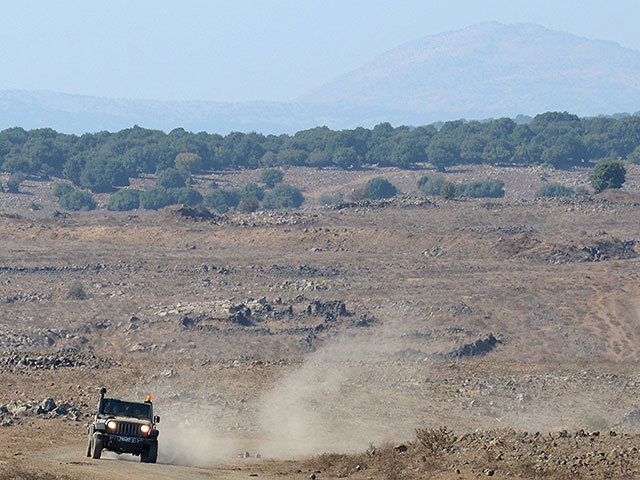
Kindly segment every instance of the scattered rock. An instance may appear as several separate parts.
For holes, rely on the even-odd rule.
[[[403,453],[407,452],[408,448],[405,444],[395,444],[393,448],[396,452],[401,453]]]
[[[497,345],[502,343],[502,341],[497,339],[491,332],[486,338],[476,340],[475,342],[466,344],[459,348],[445,355],[450,358],[458,358],[484,355],[491,352]]]

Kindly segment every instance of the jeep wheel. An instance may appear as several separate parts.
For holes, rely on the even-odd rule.
[[[103,447],[103,441],[100,439],[93,438],[91,442],[91,454],[92,458],[96,459],[100,459]]]
[[[86,457],[91,457],[91,436],[89,436],[88,439],[87,449],[86,453]]]
[[[141,463],[156,463],[157,457],[157,452],[158,448],[157,444],[151,444],[142,451],[141,456]]]

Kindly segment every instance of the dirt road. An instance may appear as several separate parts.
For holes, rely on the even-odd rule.
[[[73,445],[35,453],[24,464],[38,470],[60,475],[66,475],[72,478],[84,478],[118,480],[150,480],[167,479],[178,480],[205,479],[234,480],[252,478],[300,478],[302,474],[297,472],[293,467],[283,463],[278,463],[271,461],[259,461],[252,459],[241,459],[237,463],[220,465],[205,468],[199,467],[164,464],[160,457],[157,464],[141,464],[138,457],[127,455],[119,456],[110,452],[105,452],[100,460],[95,460],[84,456],[85,445],[79,443]]]

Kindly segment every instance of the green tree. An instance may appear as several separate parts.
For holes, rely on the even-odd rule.
[[[586,155],[586,149],[583,140],[576,134],[566,134],[559,137],[549,146],[544,149],[541,158],[544,163],[555,168],[565,168],[580,164]]]
[[[493,140],[486,144],[481,156],[486,163],[497,164],[508,162],[511,158],[513,154],[513,148],[506,141],[502,139]]]
[[[358,155],[354,148],[350,147],[337,147],[332,156],[332,160],[335,165],[341,168],[346,169],[353,167],[358,167],[359,165]]]
[[[263,207],[267,209],[290,208],[297,208],[301,206],[304,201],[304,198],[300,190],[293,186],[285,183],[280,183],[272,190],[266,192],[263,201]]]
[[[71,182],[75,185],[80,185],[80,177],[85,163],[84,158],[80,155],[75,155],[67,160],[64,165],[63,170],[63,177]]]
[[[156,185],[162,187],[167,188],[175,188],[186,187],[186,177],[185,173],[176,169],[172,168],[168,168],[159,172],[156,181]]]
[[[592,186],[597,194],[606,189],[615,188],[621,188],[626,179],[626,170],[622,163],[618,161],[607,161],[597,164],[589,178]]]
[[[284,177],[284,172],[278,169],[265,169],[262,173],[260,177],[260,182],[265,184],[267,188],[274,188],[276,184],[281,183]]]
[[[255,183],[248,183],[242,190],[242,198],[255,198],[259,201],[263,200],[265,189],[261,186]]]
[[[139,190],[131,189],[121,189],[110,195],[107,205],[107,209],[111,211],[128,211],[139,208],[140,204],[140,196],[141,192]]]
[[[14,172],[10,177],[7,183],[7,192],[12,193],[19,193],[19,189],[20,185],[25,179],[26,175],[21,172]]]
[[[640,164],[640,146],[638,146],[627,156],[627,160],[631,163],[636,164]]]
[[[217,188],[206,194],[204,200],[206,205],[220,213],[226,213],[230,208],[237,207],[242,197],[242,191],[238,189],[223,189]]]
[[[459,151],[455,142],[446,138],[434,138],[429,144],[427,151],[428,161],[439,171],[444,171],[446,167],[452,165],[458,161]]]
[[[475,163],[479,163],[483,161],[483,153],[489,141],[489,136],[478,134],[471,134],[462,141],[460,148],[460,157],[464,162]],[[491,160],[485,159],[487,161]]]
[[[89,189],[95,193],[103,193],[113,191],[115,186],[124,186],[129,185],[129,177],[123,165],[116,160],[105,158],[101,156],[92,156],[86,163],[80,175],[80,185]]]
[[[397,194],[397,189],[392,183],[385,179],[381,177],[376,177],[369,180],[365,186],[366,194],[367,198],[374,199],[390,198]]]
[[[27,158],[21,155],[13,153],[9,153],[2,164],[2,170],[7,171],[12,173],[23,172],[29,172],[30,168],[29,162]]]

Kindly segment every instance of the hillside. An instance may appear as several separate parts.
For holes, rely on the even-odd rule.
[[[298,100],[305,102],[355,106],[368,105],[426,113],[425,118],[432,118],[435,113],[440,119],[458,118],[481,118],[532,113],[548,110],[567,110],[583,115],[637,110],[640,106],[640,52],[622,48],[616,43],[587,39],[529,24],[505,25],[491,21],[461,30],[426,37],[391,50],[364,66],[312,91]]]

